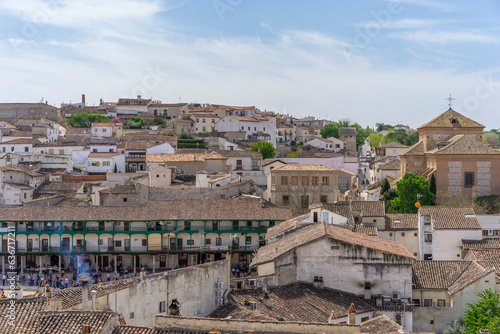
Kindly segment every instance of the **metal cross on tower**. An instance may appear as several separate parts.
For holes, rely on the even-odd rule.
[[[450,96],[444,100],[450,101],[449,102],[449,106],[451,110],[452,101],[455,100],[456,100],[456,98],[452,98],[451,93]]]

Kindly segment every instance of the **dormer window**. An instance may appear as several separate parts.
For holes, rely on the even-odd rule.
[[[451,124],[454,125],[458,125],[459,124],[458,119],[454,118],[450,119]]]

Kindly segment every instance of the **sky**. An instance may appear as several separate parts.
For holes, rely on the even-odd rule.
[[[39,102],[42,98],[58,108],[61,103],[78,102],[85,93],[87,105],[97,105],[100,99],[114,101],[121,97],[135,97],[139,95],[168,103],[180,102],[254,106],[258,108],[302,117],[311,116],[332,120],[347,119],[372,128],[377,123],[403,123],[415,128],[447,110],[450,96],[453,109],[485,125],[487,129],[500,127],[500,1],[369,0],[346,1],[324,0],[307,1],[285,0],[0,0],[0,102]]]

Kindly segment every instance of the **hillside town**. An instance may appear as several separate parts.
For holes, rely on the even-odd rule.
[[[46,103],[0,103],[0,219],[2,284],[0,307],[6,321],[0,322],[1,333],[67,333],[99,333],[127,334],[198,333],[440,333],[464,314],[484,290],[500,293],[500,149],[483,140],[485,126],[452,109],[452,103],[416,129],[403,124],[364,129],[347,118],[322,119],[311,116],[302,118],[249,106],[234,106],[198,103],[170,103],[139,97],[100,101],[99,106],[88,106],[84,93],[80,102],[53,106]]]

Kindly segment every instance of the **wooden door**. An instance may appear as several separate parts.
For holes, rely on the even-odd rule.
[[[176,249],[175,247],[176,243],[176,239],[175,238],[171,238],[170,241],[170,251],[175,251]]]
[[[239,248],[239,237],[235,237],[233,243],[233,248],[234,250],[238,250]]]
[[[178,251],[182,250],[183,240],[182,238],[178,238],[177,241],[177,249]],[[187,262],[187,257],[186,260]]]
[[[48,252],[48,241],[50,240],[46,239],[42,239],[42,252]]]
[[[129,252],[130,250],[130,240],[128,239],[124,239],[124,250],[125,252]]]
[[[69,251],[70,238],[68,237],[64,237],[63,239],[62,237],[61,244],[61,250],[64,251]]]
[[[188,265],[188,255],[184,253],[180,254],[179,253],[178,259],[179,257],[179,263],[178,263],[180,267],[184,267]]]
[[[160,265],[158,265],[162,268],[166,267],[166,256],[164,255],[160,255]]]
[[[33,239],[27,239],[27,250],[28,252],[32,252],[33,250]]]

